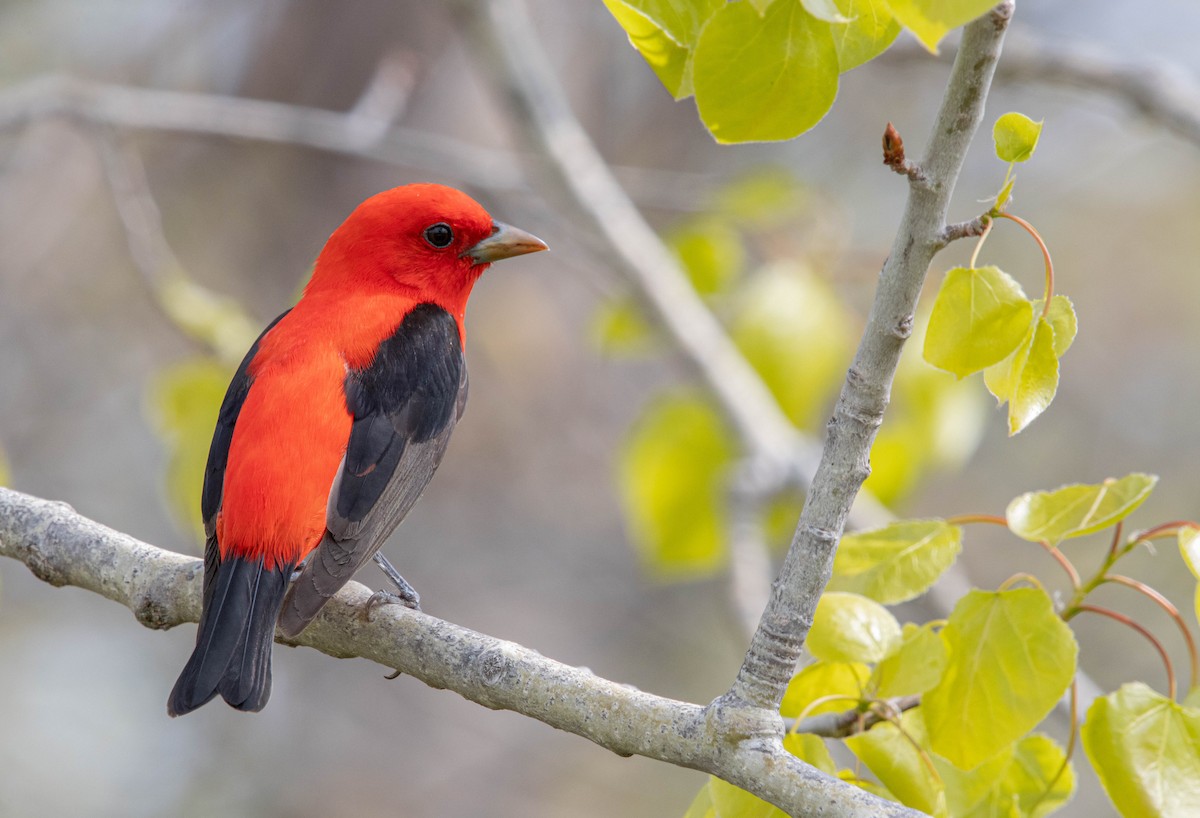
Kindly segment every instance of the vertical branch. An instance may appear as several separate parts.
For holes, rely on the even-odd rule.
[[[834,551],[856,495],[869,472],[868,454],[883,416],[902,346],[911,333],[915,306],[929,264],[942,243],[949,202],[968,148],[982,118],[984,105],[1014,5],[1012,0],[1004,0],[996,9],[967,26],[919,174],[909,175],[909,196],[891,253],[885,263],[865,332],[835,408],[822,458],[813,480],[798,527],[765,612],[732,687],[725,697],[727,703],[776,709],[801,653],[818,600],[830,576]]]

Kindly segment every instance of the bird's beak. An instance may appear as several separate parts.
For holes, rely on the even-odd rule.
[[[471,257],[477,264],[485,264],[508,258],[550,249],[545,242],[529,233],[501,222],[493,222],[492,234],[465,251],[462,255]]]

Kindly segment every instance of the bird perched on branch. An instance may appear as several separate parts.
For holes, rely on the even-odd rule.
[[[299,302],[272,323],[252,346],[234,376],[221,407],[208,458],[202,497],[202,512],[207,536],[202,610],[195,648],[168,699],[171,716],[191,712],[219,694],[235,709],[258,712],[267,702],[271,684],[271,651],[276,623],[290,636],[303,630],[332,596],[373,556],[388,569],[377,550],[412,507],[438,467],[467,395],[463,322],[467,299],[477,278],[494,261],[547,249],[545,243],[528,233],[493,220],[480,205],[457,189],[421,183],[385,191],[364,201],[328,239]],[[402,600],[416,607],[416,593],[392,570]]]

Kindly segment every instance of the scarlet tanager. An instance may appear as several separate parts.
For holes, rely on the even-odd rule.
[[[206,535],[203,605],[195,649],[168,698],[169,715],[187,714],[220,694],[235,709],[255,712],[265,707],[271,688],[271,649],[277,621],[284,634],[295,635],[379,548],[416,502],[440,462],[467,395],[463,319],[471,287],[491,262],[548,248],[533,235],[493,220],[480,205],[457,189],[421,183],[388,190],[365,200],[327,240],[299,303],[274,321],[252,346],[234,376],[220,408],[207,462],[201,502]],[[304,566],[294,582],[288,582],[301,562]]]

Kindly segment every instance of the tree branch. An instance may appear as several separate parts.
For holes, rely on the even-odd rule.
[[[1013,84],[1033,82],[1070,86],[1107,95],[1123,101],[1139,113],[1200,147],[1200,81],[1181,68],[1159,60],[1127,59],[1092,46],[1044,40],[1022,30],[1006,47],[1005,59],[997,69],[995,80]],[[930,64],[929,53],[914,43],[891,48],[883,57],[884,62],[894,65]],[[948,58],[954,55],[955,49],[945,49]]]
[[[0,134],[46,118],[59,117],[129,129],[171,131],[297,145],[344,155],[418,168],[488,190],[528,192],[528,185],[512,152],[484,147],[445,135],[397,126],[380,115],[380,81],[372,83],[352,110],[341,111],[224,95],[162,90],[95,82],[67,76],[45,75],[0,90]],[[625,166],[614,169],[626,186],[643,202],[668,207],[691,209],[709,187],[708,177],[698,174]],[[376,76],[391,77],[395,72],[379,71]]]
[[[795,669],[819,599],[831,574],[833,556],[852,504],[869,471],[868,456],[884,412],[903,343],[911,333],[914,310],[929,264],[943,241],[949,202],[968,148],[983,115],[984,105],[1014,4],[1005,0],[995,10],[966,26],[926,156],[920,163],[921,179],[910,178],[908,201],[889,257],[884,266],[866,329],[837,403],[821,462],[813,479],[797,530],[764,614],[727,698],[730,703],[775,710]]]
[[[312,647],[336,658],[363,657],[415,677],[436,688],[447,688],[485,707],[515,711],[590,740],[620,755],[640,755],[715,774],[799,816],[914,816],[918,813],[815,771],[781,748],[782,721],[777,713],[697,705],[659,697],[552,660],[519,645],[487,636],[400,606],[377,607],[364,618],[369,589],[352,581],[330,601],[317,620],[295,640],[279,639],[283,644]],[[203,569],[199,560],[159,549],[76,514],[69,506],[0,488],[0,554],[23,562],[39,579],[56,586],[72,585],[97,593],[129,608],[143,625],[160,630],[198,620]]]

